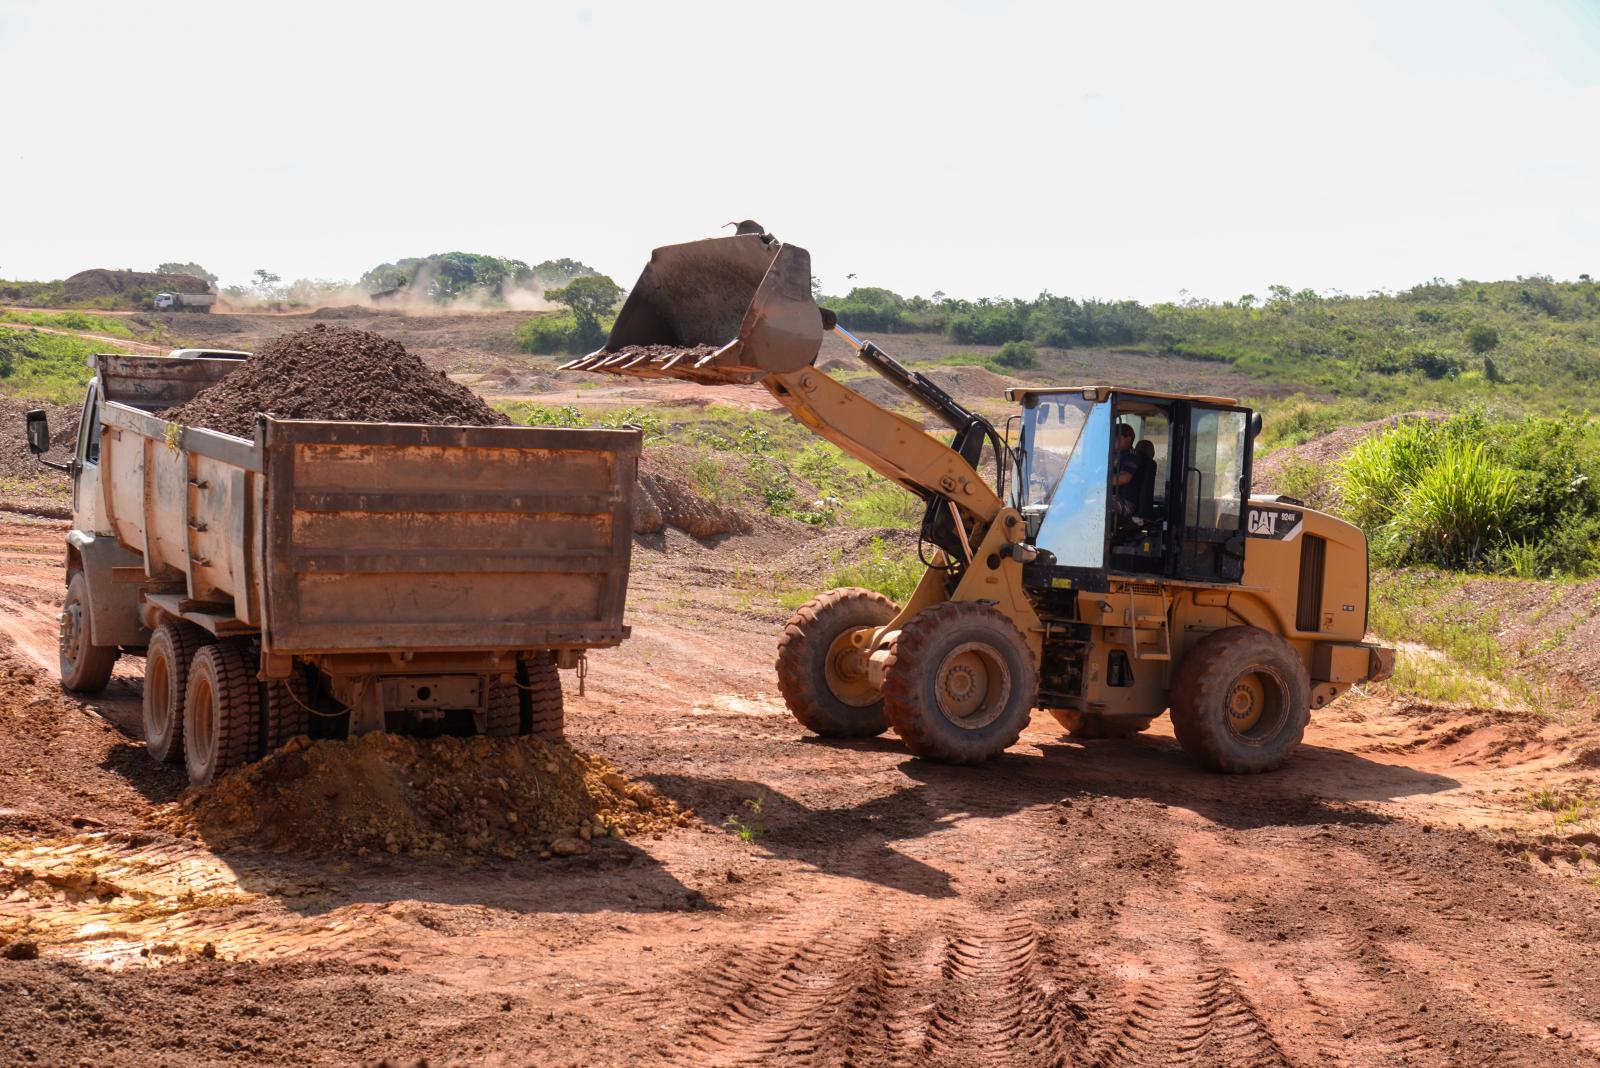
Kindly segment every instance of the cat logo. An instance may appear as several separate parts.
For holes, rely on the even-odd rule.
[[[1273,540],[1290,540],[1300,532],[1303,519],[1302,513],[1291,509],[1275,508],[1261,508],[1251,507],[1248,512],[1246,525],[1248,536]]]

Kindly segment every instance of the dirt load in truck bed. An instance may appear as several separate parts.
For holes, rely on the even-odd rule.
[[[488,406],[475,393],[422,363],[397,342],[363,330],[320,324],[270,340],[234,372],[180,406],[162,413],[163,417],[185,425],[203,427],[247,438],[253,437],[256,414],[266,412],[281,418],[485,426],[509,424],[508,419]]]

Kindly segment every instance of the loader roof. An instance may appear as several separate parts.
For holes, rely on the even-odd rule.
[[[1006,390],[1006,399],[1013,401],[1022,401],[1031,396],[1064,393],[1078,393],[1089,399],[1101,400],[1112,392],[1122,396],[1145,397],[1167,400],[1186,400],[1211,405],[1234,407],[1240,405],[1236,398],[1169,392],[1101,383],[1095,385],[1032,387],[1013,387]]]

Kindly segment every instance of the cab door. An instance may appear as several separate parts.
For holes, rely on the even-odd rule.
[[[1244,525],[1251,477],[1249,431],[1250,413],[1247,409],[1213,407],[1191,404],[1183,421],[1181,487],[1173,514],[1180,523],[1177,575],[1184,579],[1217,582],[1238,582],[1243,576],[1246,537]]]

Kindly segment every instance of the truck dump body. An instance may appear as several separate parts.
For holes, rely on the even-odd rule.
[[[148,579],[182,581],[183,615],[205,615],[214,631],[257,629],[268,655],[576,648],[617,644],[625,634],[622,615],[631,545],[631,500],[640,439],[634,432],[260,420],[256,442],[173,424],[113,400],[104,406],[101,460],[106,519],[119,542],[143,554]]]

